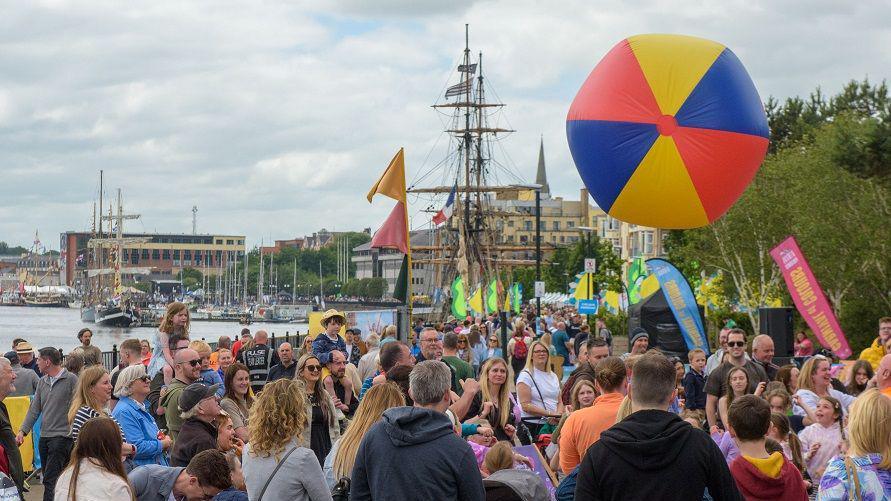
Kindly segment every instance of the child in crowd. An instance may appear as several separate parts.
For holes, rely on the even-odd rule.
[[[785,414],[774,411],[771,414],[771,424],[767,434],[768,438],[775,440],[779,443],[785,456],[793,463],[802,475],[809,491],[812,489],[812,483],[807,472],[803,456],[801,443],[797,435],[792,431],[789,417]]]
[[[764,399],[753,395],[744,395],[734,400],[728,411],[728,429],[736,440],[741,455],[731,463],[730,469],[740,492],[746,500],[779,500],[802,501],[807,499],[806,486],[799,470],[780,452],[768,453],[765,444],[768,431],[771,424],[771,414],[770,407]]]
[[[842,405],[836,398],[828,397],[821,397],[817,404],[814,414],[816,422],[806,427],[799,435],[802,446],[802,450],[806,451],[804,459],[810,478],[815,480],[821,478],[829,460],[836,455],[844,453],[844,429],[842,423]]]
[[[706,400],[705,385],[706,377],[704,370],[706,362],[705,352],[701,349],[693,349],[688,354],[690,368],[684,376],[682,382],[684,388],[685,400],[685,409],[692,410],[705,409]]]
[[[212,352],[211,347],[204,341],[198,340],[190,341],[189,348],[194,350],[200,355],[201,367],[199,378],[199,382],[202,382],[209,386],[216,384],[220,385],[219,386],[216,393],[218,397],[222,398],[225,392],[223,380],[218,372],[210,367],[210,356]]]

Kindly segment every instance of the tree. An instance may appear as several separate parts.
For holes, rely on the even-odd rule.
[[[203,283],[203,277],[202,272],[198,270],[193,268],[184,268],[181,273],[181,277],[184,289],[187,290],[192,290],[197,289],[199,285]]]

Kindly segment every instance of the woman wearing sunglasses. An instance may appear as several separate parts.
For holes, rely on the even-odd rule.
[[[164,453],[172,444],[172,439],[164,435],[159,438],[159,430],[154,419],[144,406],[145,400],[150,391],[149,386],[151,379],[147,374],[144,366],[140,364],[128,367],[120,371],[116,384],[114,394],[120,399],[110,416],[118,422],[127,443],[132,444],[135,448],[133,459],[135,465],[157,464],[164,466],[169,465]]]
[[[334,406],[332,398],[325,390],[320,381],[321,377],[322,366],[318,358],[311,354],[305,354],[298,360],[295,379],[303,383],[307,396],[307,412],[309,431],[302,435],[302,446],[311,448],[318,459],[319,465],[323,465],[325,458],[331,450],[332,443],[340,437],[338,419],[342,414]]]
[[[487,345],[486,343],[485,361],[492,358],[502,358],[503,352],[501,346],[500,340],[496,334],[488,335]]]

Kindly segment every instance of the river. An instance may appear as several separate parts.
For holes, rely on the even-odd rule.
[[[25,338],[36,348],[51,346],[60,348],[66,353],[81,344],[77,338],[78,331],[84,327],[89,327],[93,332],[92,344],[104,351],[111,351],[113,345],[129,338],[148,339],[151,343],[157,329],[148,327],[125,328],[109,328],[81,322],[79,309],[18,307],[0,306],[0,354],[11,349],[12,340],[16,338]],[[222,335],[226,335],[235,340],[243,327],[236,322],[220,322],[192,321],[189,338],[215,341]],[[252,332],[265,329],[269,334],[284,336],[287,330],[293,336],[297,330],[304,335],[308,329],[308,323],[274,324],[255,322],[249,326]]]

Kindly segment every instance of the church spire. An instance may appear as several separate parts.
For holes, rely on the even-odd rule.
[[[549,186],[547,180],[545,163],[543,145],[543,135],[542,135],[540,147],[536,179],[535,183],[542,186],[541,190],[543,194],[550,194]]]

